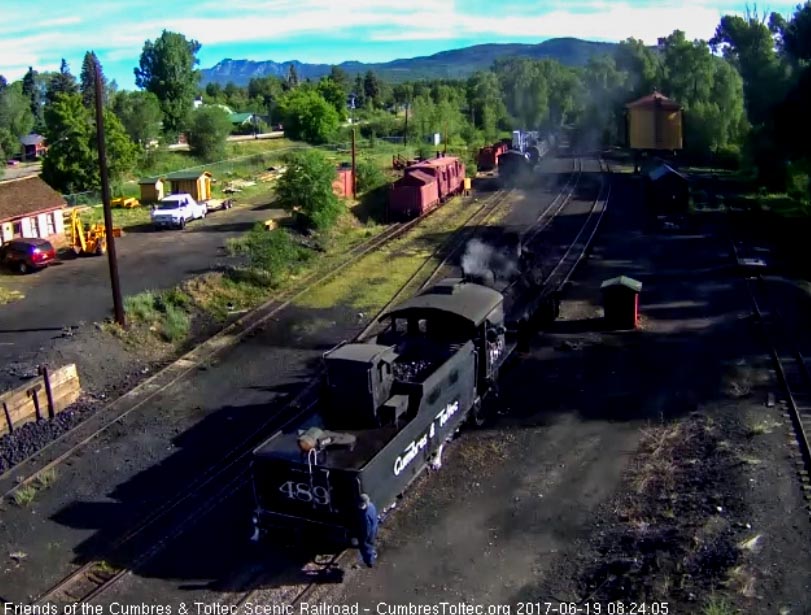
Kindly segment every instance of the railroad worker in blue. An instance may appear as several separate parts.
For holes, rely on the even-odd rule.
[[[363,561],[367,567],[372,568],[377,558],[376,546],[375,545],[378,529],[378,521],[377,510],[367,494],[363,493],[360,497],[360,516],[358,544],[358,548]]]

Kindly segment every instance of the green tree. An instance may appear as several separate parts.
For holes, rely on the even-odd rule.
[[[160,102],[164,117],[163,129],[166,134],[173,137],[183,128],[193,104],[200,72],[194,68],[199,62],[196,56],[200,49],[200,43],[195,40],[189,40],[181,34],[164,30],[161,35],[154,43],[150,39],[145,42],[140,58],[139,67],[135,69],[136,85],[155,94]]]
[[[373,107],[379,104],[382,92],[382,85],[380,80],[376,74],[371,70],[368,70],[363,79],[363,92],[365,103]]]
[[[227,114],[222,108],[211,106],[202,106],[191,113],[189,126],[188,139],[190,150],[205,161],[213,161],[225,158],[225,151],[226,139],[232,127]]]
[[[34,119],[34,127],[38,129],[42,128],[43,115],[42,94],[37,81],[38,73],[30,66],[22,81],[22,92],[28,99],[31,112]]]
[[[385,175],[378,165],[372,160],[365,158],[361,158],[357,161],[356,168],[356,185],[358,193],[364,193],[377,188],[385,184],[387,180]]]
[[[503,101],[501,87],[497,75],[491,71],[476,72],[468,81],[467,90],[468,106],[470,110],[470,119],[474,126],[482,130],[485,139],[490,143],[498,137],[498,124],[500,119],[506,116],[507,110]]]
[[[297,71],[295,64],[291,63],[289,67],[286,82],[288,89],[295,89],[299,84],[299,79]]]
[[[722,18],[710,43],[714,49],[722,48],[724,57],[740,72],[743,79],[747,113],[750,121],[754,124],[760,124],[768,121],[772,113],[773,106],[784,97],[788,85],[784,68],[779,61],[774,34],[764,22],[755,15],[750,14],[745,17],[727,15]]]
[[[332,66],[329,73],[328,78],[339,86],[344,92],[349,93],[352,86],[352,82],[348,73],[338,66]]]
[[[254,111],[272,115],[274,106],[283,93],[282,81],[275,77],[262,77],[260,78],[252,78],[249,82],[247,92],[249,98],[258,102],[258,106]]]
[[[316,91],[306,88],[299,88],[288,92],[280,100],[278,109],[284,123],[286,133],[293,139],[297,139],[316,144],[325,143],[333,137],[339,127],[340,121],[338,114],[334,107],[329,103]]]
[[[334,224],[343,210],[343,206],[333,191],[332,185],[336,177],[336,168],[322,153],[312,149],[293,153],[287,160],[287,170],[279,179],[276,186],[277,201],[285,210],[297,212],[300,222],[307,228],[324,229]]]
[[[162,116],[159,100],[152,92],[142,91],[125,91],[116,95],[112,108],[114,112],[124,127],[131,139],[142,147],[146,147],[150,142],[159,136]]]
[[[43,161],[42,176],[53,188],[67,192],[74,192],[97,188],[100,184],[94,115],[84,106],[80,94],[59,94],[46,110],[46,125],[45,134],[50,147]],[[137,154],[137,148],[129,138],[120,122],[112,112],[105,110],[104,115],[106,144],[109,174],[113,181],[120,180],[122,176],[133,168]]]
[[[35,121],[30,106],[30,99],[22,91],[22,82],[16,82],[4,88],[0,94],[0,143],[7,155],[12,155],[20,152],[20,144],[19,139],[32,131]]]
[[[625,73],[626,77],[625,87],[631,100],[651,93],[656,87],[661,87],[662,69],[659,57],[641,40],[629,38],[619,43],[614,53],[614,57],[617,69]]]
[[[106,104],[110,93],[106,78],[103,73],[101,65],[94,51],[89,51],[85,53],[80,74],[80,84],[79,88],[81,92],[83,103],[87,108],[95,109],[95,87],[96,75],[95,66],[98,64],[102,82],[103,103]]]
[[[329,78],[324,78],[318,84],[316,89],[327,102],[335,108],[341,121],[345,120],[347,115],[346,111],[347,107],[346,101],[347,97],[347,92],[336,82]]]
[[[46,99],[48,103],[52,102],[59,93],[74,93],[78,91],[78,86],[75,78],[70,72],[69,67],[64,57],[61,62],[60,70],[51,77],[46,93]]]

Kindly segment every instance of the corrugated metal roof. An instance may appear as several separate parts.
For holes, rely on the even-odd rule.
[[[639,281],[626,276],[620,276],[604,281],[601,285],[601,289],[618,286],[624,286],[640,294],[642,287],[642,283]]]
[[[46,211],[63,208],[66,204],[62,196],[36,175],[24,178],[0,182],[0,221],[12,219]]]
[[[205,171],[180,171],[178,172],[170,173],[164,176],[164,180],[196,180],[200,177],[204,175],[211,177],[213,175],[209,172]]]
[[[164,178],[158,177],[152,177],[150,178],[145,178],[138,180],[138,184],[141,185],[145,185],[147,184],[152,185],[163,179]]]
[[[479,325],[503,300],[501,293],[484,286],[452,279],[444,281],[427,290],[419,295],[400,304],[385,314],[381,318],[414,310],[442,311],[456,314],[470,321],[475,325]],[[448,292],[449,287],[453,287],[453,292]]]
[[[645,96],[625,105],[628,108],[633,108],[649,106],[658,106],[664,109],[677,110],[681,109],[681,105],[663,95],[663,94],[655,90],[652,94]]]

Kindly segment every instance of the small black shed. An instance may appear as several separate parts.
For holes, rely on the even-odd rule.
[[[639,314],[639,296],[642,287],[642,283],[626,276],[620,276],[602,282],[601,289],[603,295],[604,315],[606,323],[609,328],[620,329],[633,329],[638,326]]]
[[[648,170],[644,176],[645,199],[647,206],[661,213],[672,214],[687,213],[689,204],[689,182],[685,176],[667,164],[661,163]]]

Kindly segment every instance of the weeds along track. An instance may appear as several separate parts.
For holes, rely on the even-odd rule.
[[[173,540],[186,532],[219,505],[247,485],[249,478],[249,461],[253,450],[272,433],[311,409],[317,401],[315,393],[319,382],[319,374],[279,412],[262,422],[260,426],[216,463],[190,481],[185,489],[174,498],[158,508],[128,531],[108,545],[103,556],[85,563],[34,599],[35,604],[53,603],[59,607],[68,604],[93,601],[161,553]],[[471,224],[482,223],[505,201],[509,192],[497,191],[475,207],[459,229],[435,250],[439,253],[451,253],[464,243],[460,236],[467,236]],[[341,269],[355,262],[386,243],[402,236],[429,216],[430,212],[411,221],[400,224],[356,248],[351,256],[342,263]],[[320,276],[313,282],[305,282],[305,287],[290,292],[286,299],[278,298],[279,310],[337,273],[337,267],[327,275]],[[402,296],[411,286],[418,272],[401,287],[396,296]],[[75,447],[73,451],[90,441],[85,439]],[[107,428],[109,424],[99,429],[95,436]],[[382,314],[384,307],[372,320]]]

